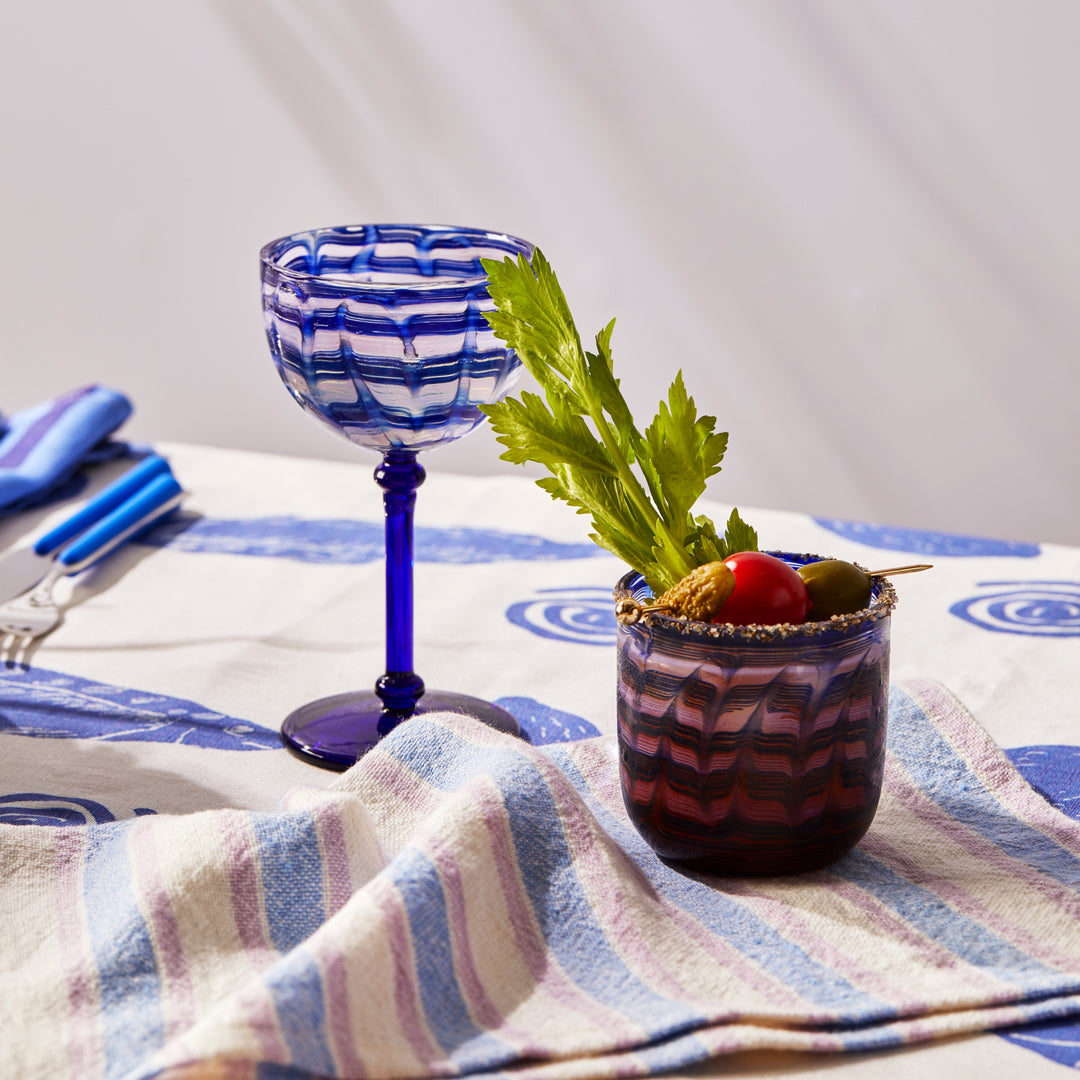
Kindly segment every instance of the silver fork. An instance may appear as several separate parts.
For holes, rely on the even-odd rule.
[[[26,652],[32,642],[50,633],[63,620],[63,610],[55,600],[54,587],[60,579],[84,570],[151,525],[164,517],[179,505],[185,494],[169,471],[150,481],[95,525],[78,535],[74,542],[62,549],[43,579],[31,590],[0,605],[0,666],[23,666]]]
[[[63,612],[54,596],[55,585],[64,574],[64,568],[57,565],[34,590],[0,606],[0,666],[24,666],[26,651],[32,642],[48,634],[59,625],[63,617]]]

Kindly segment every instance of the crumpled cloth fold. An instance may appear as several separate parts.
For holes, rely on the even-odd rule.
[[[221,810],[78,827],[0,826],[0,926],[4,927],[5,1066],[18,1077],[341,1077],[508,1076],[561,1080],[653,1074],[744,1049],[862,1051],[1080,1013],[1080,827],[1032,790],[964,708],[937,684],[922,681],[893,687],[883,798],[873,827],[857,848],[825,871],[770,880],[690,876],[660,862],[635,832],[621,804],[616,743],[611,736],[536,748],[456,714],[430,714],[405,722],[327,791],[294,790],[275,814]]]
[[[98,386],[87,386],[18,412],[6,418],[0,429],[0,515],[17,512],[76,493],[71,481],[84,465],[124,455],[129,451],[127,445],[109,438],[130,416],[133,409],[129,399],[117,391]]]

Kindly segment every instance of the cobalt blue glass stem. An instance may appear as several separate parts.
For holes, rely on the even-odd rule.
[[[515,718],[503,708],[472,696],[425,688],[422,678],[413,671],[413,518],[416,490],[426,477],[415,450],[387,450],[374,475],[384,494],[386,554],[386,672],[376,680],[375,690],[343,693],[314,701],[293,710],[283,721],[281,733],[285,747],[309,763],[337,770],[347,769],[404,721],[427,712],[450,711],[465,713],[498,730],[513,735],[523,735]]]
[[[413,516],[417,489],[424,481],[426,475],[415,451],[392,450],[386,452],[374,475],[384,494],[385,519],[386,647],[386,672],[376,681],[376,692],[387,710],[401,718],[411,714],[424,690],[423,679],[413,671]]]

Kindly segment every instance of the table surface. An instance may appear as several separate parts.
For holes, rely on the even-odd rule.
[[[271,811],[291,787],[327,787],[338,775],[307,765],[281,748],[276,731],[288,711],[315,698],[371,686],[384,667],[382,511],[372,454],[352,465],[176,444],[158,445],[189,494],[179,519],[68,582],[63,625],[0,671],[0,734],[6,735],[0,778],[0,820],[65,825],[226,807]],[[490,478],[441,474],[433,453],[416,508],[416,668],[429,686],[494,700],[524,719],[535,743],[581,738],[615,731],[614,625],[610,588],[625,568],[588,541],[585,522],[509,467]],[[765,548],[820,552],[876,568],[931,561],[934,571],[896,579],[900,603],[893,618],[892,677],[937,679],[956,695],[1043,791],[1070,811],[1080,716],[1074,678],[1080,667],[1080,549],[939,535],[742,507]],[[875,1055],[874,1076],[1051,1074],[1080,1056],[1080,1029],[969,1037]],[[703,1066],[690,1075],[821,1075],[868,1068],[865,1057],[760,1054]],[[21,541],[71,513],[70,502],[0,520],[0,550]],[[109,717],[110,703],[146,706],[148,722],[121,731]],[[97,468],[91,484],[99,488],[127,467],[121,461]],[[722,519],[728,508],[706,504],[703,509]]]

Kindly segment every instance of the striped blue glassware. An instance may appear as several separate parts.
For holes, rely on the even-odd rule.
[[[384,493],[386,544],[386,670],[373,691],[337,695],[302,706],[287,717],[281,730],[285,745],[305,759],[329,768],[346,769],[405,718],[443,708],[469,713],[500,729],[517,733],[517,722],[505,710],[473,697],[428,689],[413,668],[413,514],[416,490],[426,477],[417,453],[462,437],[484,420],[479,406],[499,400],[514,386],[521,365],[514,353],[495,337],[483,314],[494,309],[481,260],[532,255],[532,244],[509,235],[470,228],[406,224],[371,224],[311,230],[274,240],[261,249],[262,295],[267,338],[278,373],[294,400],[320,424],[357,445],[383,454],[374,476]]]

